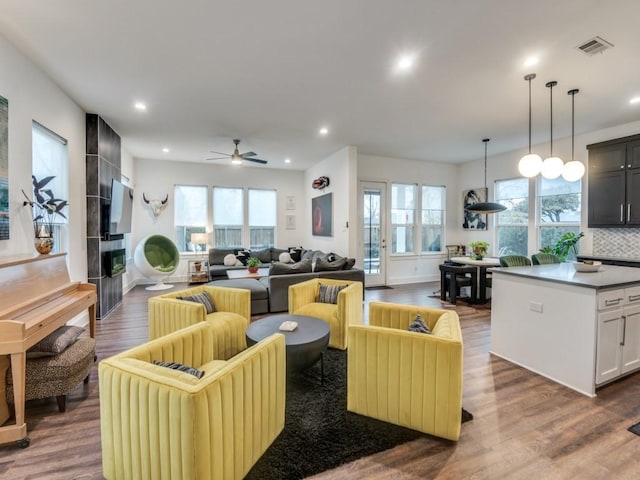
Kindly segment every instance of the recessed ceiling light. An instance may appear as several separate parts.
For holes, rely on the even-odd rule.
[[[630,99],[629,103],[632,104],[640,103],[640,95],[639,97],[635,97],[631,99]]]
[[[328,135],[329,131],[327,127],[323,127],[319,129],[319,134],[324,136]]]
[[[134,106],[136,110],[141,111],[146,111],[147,109],[147,105],[141,102],[135,102]]]
[[[284,161],[284,163],[288,163],[287,164],[291,163],[291,159],[290,158],[286,158]]]
[[[523,64],[524,67],[530,67],[538,64],[539,62],[539,58],[535,56],[531,56],[526,59]]]
[[[396,62],[395,67],[396,72],[403,73],[410,71],[415,64],[415,60],[416,58],[414,54],[404,54],[399,56]]]
[[[165,146],[162,150],[163,153],[169,153],[170,151],[170,149],[166,147]]]

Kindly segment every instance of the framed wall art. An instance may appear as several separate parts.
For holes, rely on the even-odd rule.
[[[330,237],[332,236],[332,192],[312,199],[312,235]]]
[[[464,221],[462,227],[466,230],[487,230],[487,215],[467,211],[466,208],[477,203],[483,203],[487,201],[487,188],[477,188],[463,191],[463,215]]]

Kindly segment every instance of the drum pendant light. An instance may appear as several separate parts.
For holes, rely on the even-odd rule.
[[[569,182],[574,182],[581,179],[585,172],[585,167],[583,163],[574,159],[575,122],[575,95],[580,91],[577,89],[572,89],[567,92],[567,94],[572,96],[572,137],[571,135],[572,143],[571,142],[572,148],[571,160],[564,165],[562,175],[565,180]]]
[[[481,202],[469,206],[465,208],[466,211],[474,213],[483,214],[495,213],[506,210],[506,207],[501,204],[492,202]],[[488,191],[487,188],[486,174],[487,170],[487,145],[490,140],[488,137],[482,140],[485,146],[484,157],[484,183],[485,191]]]
[[[550,156],[543,161],[541,171],[542,177],[549,179],[554,179],[560,176],[563,172],[564,164],[561,158],[553,155],[553,104],[552,89],[557,85],[557,81],[549,81],[546,85],[550,90]]]
[[[529,138],[529,146],[528,153],[520,159],[518,166],[520,174],[526,177],[534,177],[540,172],[542,165],[542,160],[539,155],[531,153],[531,121],[532,123],[531,114],[531,80],[536,79],[536,73],[525,75],[524,79],[529,83],[529,128],[528,132]]]

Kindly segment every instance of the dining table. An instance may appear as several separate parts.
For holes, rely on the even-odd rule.
[[[484,257],[481,259],[477,259],[471,256],[461,256],[457,257],[452,257],[448,260],[454,264],[474,266],[477,267],[478,291],[477,296],[478,294],[477,303],[485,303],[488,301],[486,291],[488,286],[487,275],[487,268],[496,267],[500,266],[499,258],[495,257]]]

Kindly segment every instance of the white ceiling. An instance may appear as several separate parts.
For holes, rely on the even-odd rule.
[[[570,88],[580,88],[576,101],[576,134],[588,132],[640,119],[640,104],[629,105],[629,99],[640,94],[640,27],[640,0],[322,0],[245,0],[241,1],[177,0],[0,0],[0,32],[36,63],[87,111],[102,115],[122,137],[128,152],[139,158],[202,161],[214,150],[232,153],[232,138],[242,138],[240,151],[253,150],[269,162],[269,167],[303,169],[346,145],[356,145],[361,153],[413,159],[459,163],[483,157],[482,137],[491,137],[490,155],[527,146],[527,84],[522,77],[532,71],[539,75],[533,83],[533,144],[549,141],[549,80],[558,80],[554,93],[554,138],[570,136]],[[597,35],[614,44],[614,48],[591,58],[574,47]],[[403,76],[391,72],[397,54],[409,51],[419,54],[415,71]],[[524,59],[537,54],[541,61],[536,67],[523,67]],[[148,111],[141,114],[132,108],[135,100],[147,102]],[[322,139],[317,132],[321,125],[329,126],[331,133]],[[288,166],[282,162],[287,156],[293,160]]]

